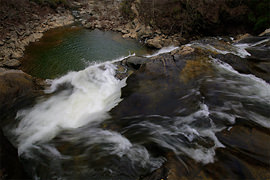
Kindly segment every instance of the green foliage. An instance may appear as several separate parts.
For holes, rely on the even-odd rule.
[[[131,5],[134,0],[122,0],[120,7],[120,10],[123,17],[127,19],[133,19],[135,15],[134,14],[131,9]]]
[[[250,0],[248,3],[248,5],[251,11],[250,12],[248,16],[249,21],[253,24],[253,30],[256,32],[260,32],[270,27],[270,0]]]

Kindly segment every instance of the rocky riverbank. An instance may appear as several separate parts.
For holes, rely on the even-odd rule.
[[[78,9],[77,15],[84,27],[92,29],[97,28],[104,30],[110,30],[122,32],[124,38],[130,37],[136,39],[146,45],[153,48],[159,49],[163,47],[174,45],[175,46],[179,46],[186,43],[191,40],[195,40],[205,36],[229,35],[233,36],[247,32],[252,32],[247,16],[253,13],[249,3],[244,2],[234,3],[230,1],[226,1],[222,0],[218,2],[208,1],[210,2],[185,1],[179,0],[181,1],[142,1],[138,0],[124,1],[98,1],[93,0],[79,3],[78,4],[82,7]],[[171,8],[171,12],[167,10]]]
[[[15,69],[19,68],[21,63],[20,60],[24,53],[25,47],[30,43],[36,41],[42,37],[43,33],[53,28],[71,24],[76,20],[81,22],[84,27],[92,29],[97,28],[104,30],[110,30],[122,32],[124,37],[129,37],[134,38],[151,47],[159,49],[163,47],[172,45],[179,46],[192,39],[196,39],[199,37],[192,37],[188,38],[184,37],[182,32],[169,33],[165,33],[159,28],[147,24],[143,21],[138,8],[140,1],[134,1],[131,7],[131,11],[135,16],[131,22],[123,17],[120,12],[120,1],[83,1],[74,3],[78,8],[75,12],[60,6],[55,9],[45,6],[41,6],[27,0],[18,1],[13,0],[9,1],[0,1],[0,78],[1,126],[3,119],[14,118],[14,114],[9,114],[10,109],[14,112],[22,107],[30,105],[37,96],[41,95],[44,84],[43,80],[39,80]],[[181,68],[183,75],[181,81],[186,81],[207,72],[201,71],[203,66],[207,71],[209,56],[210,55],[228,63],[235,69],[242,73],[253,74],[270,83],[269,64],[269,54],[267,50],[270,42],[264,42],[248,48],[247,52],[252,55],[244,60],[233,53],[221,54],[210,50],[206,50],[202,47],[198,46],[199,41],[191,46],[184,46],[168,54],[149,59],[134,58],[123,61],[124,67],[127,66],[131,69],[126,75],[117,74],[123,78],[130,75],[131,71],[137,71],[128,81],[143,81],[138,78],[140,73],[147,73],[151,76],[159,77],[174,76]],[[0,178],[15,178],[22,179],[28,178],[23,171],[22,167],[18,165],[20,161],[17,157],[16,151],[1,132],[1,142],[0,151],[1,155]],[[169,162],[159,170],[155,171],[151,177],[161,177],[164,172],[171,174],[172,178],[178,175],[174,170],[176,164]],[[211,41],[207,40],[202,40],[202,42],[209,41],[209,45],[220,51],[230,49],[232,41],[222,42],[212,39]],[[268,31],[260,37],[247,36],[237,42],[255,43],[254,42],[267,39]],[[15,157],[10,164],[6,165],[7,160],[1,157]],[[199,54],[203,61],[197,61],[195,52]],[[266,51],[262,51],[262,46],[267,47]],[[225,145],[229,139],[223,138]],[[221,149],[219,154],[223,155]],[[16,169],[17,174],[13,174]],[[171,156],[168,154],[168,160]]]
[[[21,63],[20,60],[24,53],[25,48],[29,43],[34,42],[41,38],[44,32],[48,31],[50,29],[67,25],[74,23],[74,17],[72,16],[70,11],[60,7],[55,10],[48,7],[42,7],[32,2],[26,1],[10,1],[12,2],[1,1],[1,23],[0,30],[1,28],[0,39],[0,67],[2,71],[5,69],[15,69],[19,67]],[[5,7],[9,9],[7,13]]]
[[[62,7],[55,9],[53,9],[48,6],[42,6],[27,0],[12,0],[8,1],[0,1],[0,69],[0,115],[1,120],[0,122],[1,128],[3,125],[3,120],[15,117],[15,111],[19,109],[23,106],[31,104],[36,96],[40,96],[45,85],[44,81],[39,79],[34,78],[24,72],[17,70],[13,70],[19,68],[21,63],[20,59],[24,54],[24,50],[29,43],[34,42],[41,38],[45,32],[50,29],[70,24],[74,22],[74,17],[72,16],[70,11]],[[30,179],[24,171],[18,157],[17,151],[6,138],[1,129],[0,140],[1,138],[0,151],[0,179]]]
[[[136,16],[131,20],[124,18],[121,12],[121,1],[98,1],[92,0],[82,3],[77,3],[80,7],[76,13],[77,17],[82,24],[86,28],[93,29],[97,28],[103,30],[109,30],[116,31],[122,33],[124,38],[131,38],[135,39],[148,46],[154,48],[159,49],[163,47],[174,45],[174,46],[178,46],[182,44],[187,42],[180,33],[176,33],[172,35],[166,35],[159,29],[154,28],[149,25],[144,24],[140,19],[141,19],[140,15],[138,11],[138,5],[139,1],[133,2],[131,10]]]

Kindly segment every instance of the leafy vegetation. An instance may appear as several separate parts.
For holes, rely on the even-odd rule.
[[[249,21],[253,24],[253,30],[256,32],[260,32],[265,30],[265,29],[270,27],[270,0],[249,0],[248,5],[251,11],[250,12],[248,16]]]
[[[131,5],[134,0],[123,0],[121,3],[120,10],[123,17],[127,19],[133,19],[135,15],[134,14],[131,9]]]

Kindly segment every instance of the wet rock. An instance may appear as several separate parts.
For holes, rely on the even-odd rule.
[[[212,72],[210,61],[210,59],[206,57],[200,56],[194,59],[188,60],[185,61],[185,64],[180,74],[180,79],[184,82],[186,83],[191,82],[199,78],[203,75],[207,74],[211,74]],[[178,66],[179,68],[179,65]]]
[[[270,61],[268,62],[264,62],[254,63],[254,67],[259,71],[263,73],[267,73],[270,77]]]
[[[250,44],[259,42],[260,41],[267,39],[267,37],[252,36],[249,36],[245,37],[238,41],[238,43],[244,43],[242,44],[246,43],[250,43]]]
[[[19,61],[15,59],[9,59],[7,60],[3,62],[2,61],[3,67],[12,68],[16,68],[20,66],[21,65],[20,61]]]
[[[8,140],[3,133],[1,127],[0,128],[0,173],[0,179],[30,179],[30,177],[26,174],[18,156],[17,149],[13,147],[13,146]]]
[[[195,49],[189,46],[181,46],[181,47],[171,52],[172,55],[187,55],[192,53],[196,50]]]
[[[159,114],[168,114],[173,115],[175,108],[178,104],[178,102],[172,99],[176,99],[181,91],[175,90],[180,86],[179,71],[175,63],[172,55],[168,54],[164,54],[159,56],[153,57],[146,60],[137,58],[131,59],[134,63],[142,64],[139,69],[129,76],[127,80],[127,86],[123,88],[122,97],[126,99],[120,103],[112,113],[116,113],[119,117],[141,114],[147,115],[148,114],[155,114],[159,111]],[[170,103],[168,104],[168,100]]]
[[[133,73],[133,70],[131,68],[127,67],[127,65],[125,63],[121,62],[117,62],[116,65],[117,65],[117,69],[115,77],[120,80],[124,79],[125,78],[126,78]]]
[[[16,103],[21,102],[22,99],[32,98],[38,94],[42,94],[42,91],[39,91],[43,88],[35,83],[36,80],[29,75],[18,70],[10,70],[6,71],[0,72],[0,117],[4,116],[5,115],[10,112],[10,108],[13,106],[16,106]]]
[[[234,150],[239,156],[253,163],[257,163],[256,162],[265,164],[266,166],[270,166],[270,161],[269,163],[270,155],[270,144],[266,143],[270,140],[270,136],[269,132],[266,132],[269,130],[261,130],[255,127],[237,125],[232,127],[229,131],[225,130],[217,134],[218,139],[227,147]]]
[[[270,36],[270,28],[268,29],[267,29],[258,36]]]
[[[147,40],[146,44],[150,47],[156,48],[157,49],[161,49],[162,48],[162,44],[160,43],[162,43],[161,38],[160,36],[157,36],[152,39]]]
[[[270,81],[270,61],[266,62],[258,61],[257,58],[255,62],[249,62],[250,65],[249,65],[251,73],[260,78],[264,80],[269,83]]]
[[[147,175],[139,179],[141,180],[169,180],[169,178],[167,179],[168,173],[168,168],[164,167],[162,167],[158,169],[153,172],[149,175]]]
[[[266,49],[268,48],[253,47],[251,48],[247,48],[246,50],[250,53],[253,58],[262,59],[266,58],[270,59],[270,50]]]
[[[245,33],[247,34],[237,36],[235,40],[235,42],[237,42],[242,41],[242,40],[253,36],[249,35],[251,34]]]
[[[226,55],[220,54],[216,54],[218,55],[214,55],[214,57],[222,61],[227,63],[232,66],[235,70],[241,73],[250,74],[251,72],[246,60],[241,58],[242,57],[237,56],[233,54],[224,54]]]
[[[246,163],[241,159],[240,159],[236,156],[230,151],[226,148],[220,148],[216,150],[216,160],[214,163],[206,165],[203,169],[204,172],[214,179],[257,179],[250,170]]]
[[[134,56],[135,57],[130,57],[124,60],[123,59],[123,63],[127,65],[129,67],[136,70],[140,68],[142,64],[146,62],[148,60],[147,58]]]
[[[20,161],[18,157],[17,151],[6,138],[2,131],[2,127],[4,126],[7,121],[13,121],[17,111],[23,107],[28,107],[26,106],[33,103],[34,98],[41,95],[43,91],[39,91],[43,88],[36,84],[36,80],[29,75],[26,74],[21,71],[15,70],[2,70],[0,67],[0,120],[1,118],[0,125],[1,123],[0,132],[0,179],[29,179],[29,176],[25,173]]]

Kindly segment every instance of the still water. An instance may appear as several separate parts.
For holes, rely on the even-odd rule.
[[[91,31],[80,27],[64,27],[47,32],[41,40],[32,44],[26,49],[24,57],[22,61],[22,70],[33,76],[41,78],[55,78],[65,74],[70,71],[76,71],[81,70],[89,66],[89,65],[114,59],[132,54],[141,55],[150,53],[151,51],[136,41],[131,39],[123,39],[121,34],[109,31],[103,32],[105,31],[95,30]]]

